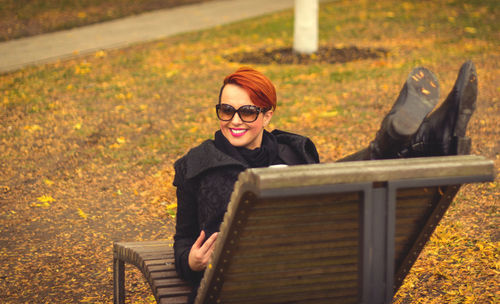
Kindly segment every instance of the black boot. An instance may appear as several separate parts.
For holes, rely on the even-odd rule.
[[[439,85],[437,80],[433,73],[422,67],[417,67],[409,75],[397,99],[392,108],[381,123],[381,127],[377,133],[375,140],[370,143],[370,159],[385,159],[398,157],[398,152],[409,145],[411,137],[418,129],[424,119],[427,115],[435,106],[439,98]]]
[[[476,107],[477,91],[477,75],[474,65],[471,61],[467,61],[462,66],[459,72],[457,79],[453,88],[446,99],[439,108],[428,116],[419,128],[417,132],[412,138],[409,146],[400,152],[400,157],[414,157],[435,156],[452,155],[457,154],[457,145],[458,139],[465,136],[467,125]]]

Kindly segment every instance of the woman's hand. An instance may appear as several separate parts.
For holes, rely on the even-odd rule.
[[[202,230],[198,238],[191,248],[188,258],[188,262],[190,267],[193,271],[201,271],[206,268],[211,255],[214,249],[215,240],[217,239],[218,233],[213,234],[203,243],[204,238],[205,240],[205,232]]]

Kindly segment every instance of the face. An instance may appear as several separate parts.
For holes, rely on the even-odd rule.
[[[269,123],[273,114],[272,109],[264,113],[260,113],[255,121],[250,123],[242,121],[236,112],[231,121],[223,121],[219,120],[221,132],[232,145],[236,147],[244,147],[251,150],[261,147],[263,133],[264,129]],[[237,85],[231,84],[227,84],[224,88],[221,95],[221,103],[230,105],[236,109],[238,109],[242,106],[247,105],[254,105],[246,91]]]

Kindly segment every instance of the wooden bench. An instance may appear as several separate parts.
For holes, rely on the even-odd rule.
[[[346,162],[274,168],[249,169],[240,175],[226,213],[212,258],[200,286],[195,303],[389,303],[462,184],[494,180],[495,175],[493,162],[479,156],[466,155],[391,160]],[[169,241],[146,242],[114,244],[114,273],[115,303],[124,303],[124,262],[138,267],[147,279],[158,303],[185,303],[191,287],[176,277],[172,245]]]

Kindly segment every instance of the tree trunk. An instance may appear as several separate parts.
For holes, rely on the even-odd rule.
[[[318,5],[319,0],[295,0],[294,25],[294,36],[293,51],[303,54],[312,54],[318,50]]]

